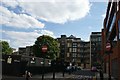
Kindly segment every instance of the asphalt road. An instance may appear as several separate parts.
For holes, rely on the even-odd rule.
[[[91,79],[92,80],[92,79],[95,75],[95,72],[91,72],[90,70],[78,70],[80,71],[76,71],[70,74],[70,75],[67,73],[66,72],[64,78],[62,74],[63,73],[55,73],[55,79],[53,79],[53,73],[45,74],[44,76],[44,80],[87,80]],[[1,80],[25,80],[25,78],[23,77],[19,77],[7,76],[3,76],[3,79]],[[41,75],[33,75],[31,79],[30,77],[30,80],[42,80],[42,79]]]
[[[98,72],[94,72],[90,70],[80,70],[73,72],[74,75],[78,75],[87,76],[96,76],[94,75]]]

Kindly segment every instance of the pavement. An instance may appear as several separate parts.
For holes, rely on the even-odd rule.
[[[55,79],[53,79],[53,73],[49,73],[44,75],[44,80],[97,80],[93,78],[96,78],[93,76],[94,77],[80,75],[72,74],[65,73],[63,78],[63,73],[58,72],[60,73],[55,73]],[[2,78],[2,80],[25,80],[25,78],[23,77],[7,76],[4,75]],[[33,75],[31,79],[30,77],[30,80],[42,80],[42,75]]]
[[[110,80],[109,79],[109,75],[107,73],[103,73],[103,77],[102,80]],[[97,80],[101,80],[100,78],[100,74],[98,72],[96,75]],[[111,76],[111,80],[119,80],[115,78]]]

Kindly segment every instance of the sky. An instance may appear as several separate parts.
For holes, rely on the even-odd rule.
[[[33,45],[37,38],[38,37],[42,35],[48,35],[54,38],[57,38],[62,36],[60,35],[64,35],[68,36],[73,35],[77,37],[78,38],[80,38],[85,41],[89,41],[90,36],[91,32],[100,32],[103,27],[103,22],[105,15],[107,7],[107,1],[105,1],[99,0],[101,1],[95,0],[59,0],[31,0],[27,1],[23,0],[0,0],[1,4],[0,5],[0,31],[1,35],[0,40],[7,41],[13,49],[14,48],[29,46]]]

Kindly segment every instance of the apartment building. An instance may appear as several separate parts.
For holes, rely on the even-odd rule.
[[[63,61],[68,62],[75,63],[77,65],[81,66],[81,65],[86,68],[86,65],[88,68],[88,64],[90,63],[90,54],[89,47],[90,49],[89,44],[89,42],[85,42],[80,39],[82,38],[76,38],[75,36],[71,35],[68,37],[65,35],[61,35],[61,38],[57,38],[58,42],[59,40],[60,46],[60,57]]]
[[[61,38],[57,38],[58,42],[59,40],[60,46],[60,58],[65,61],[68,62],[76,62],[76,61],[80,62],[81,61],[76,58],[77,56],[78,54],[79,56],[80,46],[80,40],[82,39],[78,38],[77,38],[72,35],[68,37],[65,35],[61,35]]]
[[[99,62],[99,60],[102,46],[101,48],[101,34],[102,36],[101,32],[92,32],[90,36],[90,53],[91,57],[90,58],[91,66],[96,66]]]
[[[88,41],[81,41],[80,44],[80,52],[81,58],[80,56],[81,62],[81,66],[84,68],[90,68],[90,56],[91,58],[90,53],[90,42]]]

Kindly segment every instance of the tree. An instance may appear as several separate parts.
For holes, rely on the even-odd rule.
[[[45,35],[43,35],[39,37],[38,36],[37,40],[36,40],[34,45],[33,46],[33,51],[35,55],[35,56],[40,57],[44,57],[45,56],[47,58],[52,59],[56,59],[57,54],[61,51],[60,50],[58,46],[58,42],[53,38],[49,36]],[[47,45],[48,49],[46,53],[43,53],[42,51],[42,47],[43,45]]]
[[[4,41],[0,41],[0,49],[2,50],[0,50],[2,53],[3,54],[12,54],[13,51],[11,47],[10,47],[8,42]]]

